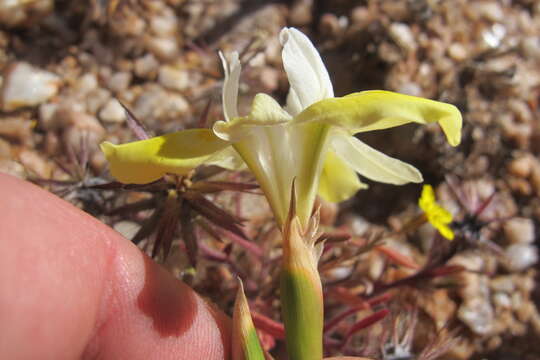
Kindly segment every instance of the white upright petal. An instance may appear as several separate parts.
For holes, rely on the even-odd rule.
[[[406,163],[388,156],[370,147],[353,136],[351,136],[345,132],[340,132],[336,131],[331,138],[331,146],[338,156],[344,160],[350,167],[360,174],[374,181],[396,185],[400,185],[412,182],[418,183],[423,181],[421,173],[414,167]]]
[[[280,34],[280,41],[283,47],[282,55],[285,72],[286,71],[293,94],[288,97],[287,109],[293,116],[310,105],[320,100],[334,96],[332,84],[325,66],[319,54],[307,36],[295,28],[284,28]]]
[[[285,109],[288,113],[294,116],[300,113],[300,112],[305,109],[303,108],[299,98],[295,90],[291,87],[287,96],[286,104]]]
[[[223,84],[222,99],[225,119],[228,121],[238,116],[237,103],[239,84],[239,80],[241,69],[238,52],[232,52],[230,55],[230,62],[228,62],[223,53],[220,50],[219,55],[224,71],[224,76],[225,76]]]

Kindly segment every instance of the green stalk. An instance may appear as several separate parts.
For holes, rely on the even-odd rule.
[[[293,185],[289,214],[283,229],[283,261],[280,278],[282,315],[285,327],[287,349],[290,360],[321,360],[323,355],[323,302],[322,287],[317,267],[318,260],[321,249],[320,245],[315,245],[315,238],[318,226],[318,212],[309,219],[307,226],[303,227],[296,213],[294,185]]]
[[[282,315],[285,323],[287,349],[290,360],[322,360],[323,305],[320,281],[315,283],[312,275],[304,273],[303,269],[283,269],[281,275],[281,295]]]

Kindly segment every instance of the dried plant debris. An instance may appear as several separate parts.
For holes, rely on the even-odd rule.
[[[117,192],[128,191],[136,193],[139,200],[113,208],[108,209],[104,214],[114,219],[129,220],[142,223],[139,229],[133,236],[132,241],[137,244],[153,235],[154,236],[151,253],[152,257],[166,260],[170,252],[173,240],[180,234],[191,265],[195,267],[198,254],[198,227],[221,242],[226,237],[257,256],[261,256],[261,251],[256,244],[252,244],[242,229],[244,219],[240,218],[221,208],[205,197],[209,194],[218,194],[223,191],[251,192],[257,189],[256,185],[245,183],[206,180],[204,176],[198,176],[194,175],[187,177],[170,176],[150,184],[140,185],[125,185],[115,182],[96,185],[90,188]],[[141,214],[151,212],[148,216],[141,216]],[[147,241],[145,248],[149,246]]]
[[[420,186],[392,187],[375,183],[338,209],[321,201],[323,239],[326,245],[319,264],[326,300],[325,342],[328,356],[343,354],[385,359],[537,359],[540,328],[538,288],[538,225],[540,221],[540,107],[540,7],[537,1],[470,0],[462,1],[405,0],[254,2],[236,0],[214,1],[176,0],[117,0],[77,2],[11,1],[0,7],[0,68],[2,79],[0,94],[0,170],[39,184],[114,227],[168,267],[170,271],[227,311],[232,308],[237,276],[243,280],[263,346],[279,359],[283,351],[284,332],[276,299],[279,286],[277,267],[282,253],[279,233],[249,173],[228,173],[208,166],[186,176],[168,176],[149,185],[126,185],[110,182],[103,154],[97,148],[102,140],[121,143],[188,128],[207,126],[223,118],[220,100],[222,75],[217,50],[238,50],[245,65],[240,84],[239,113],[248,113],[249,101],[257,92],[267,92],[283,103],[288,90],[281,62],[278,32],[285,25],[298,27],[314,39],[334,81],[336,96],[366,89],[385,89],[455,103],[464,116],[462,146],[449,148],[438,126],[404,127],[398,131],[360,134],[363,141],[420,169],[427,183],[433,183],[438,200],[453,216],[454,241],[441,238],[431,226],[414,223],[420,212],[417,204]]]

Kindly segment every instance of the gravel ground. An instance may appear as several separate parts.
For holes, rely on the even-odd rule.
[[[88,1],[16,0],[0,2],[0,171],[37,182],[115,227],[127,237],[133,237],[154,209],[128,213],[111,209],[143,200],[164,200],[158,192],[98,190],[87,187],[108,181],[106,160],[97,145],[104,140],[119,143],[133,140],[121,103],[155,135],[186,128],[206,126],[222,118],[220,92],[222,75],[216,50],[238,50],[244,66],[239,107],[247,109],[254,94],[265,91],[284,102],[288,87],[282,67],[277,35],[283,26],[295,26],[311,36],[327,64],[338,96],[365,89],[385,89],[453,103],[464,113],[463,143],[455,149],[447,145],[438,127],[407,126],[361,136],[367,143],[420,168],[427,182],[435,185],[440,202],[455,215],[457,238],[453,247],[437,239],[430,226],[413,227],[412,231],[405,231],[419,211],[416,204],[421,189],[417,184],[397,187],[375,183],[339,208],[326,203],[322,206],[325,229],[339,240],[339,233],[348,232],[352,239],[330,246],[321,263],[327,301],[327,319],[360,302],[375,304],[354,312],[326,334],[330,354],[366,355],[382,359],[540,359],[540,327],[538,277],[538,227],[540,220],[540,96],[540,1],[450,0],[284,1],[94,0]],[[172,272],[230,312],[237,273],[244,278],[253,310],[264,320],[258,322],[263,342],[279,359],[284,350],[279,334],[267,329],[270,318],[279,321],[276,268],[280,256],[279,239],[263,200],[257,195],[225,192],[207,197],[222,208],[249,219],[244,230],[257,247],[255,251],[229,233],[221,243],[199,229],[195,233],[199,246],[196,271],[189,263],[185,249],[193,249],[184,230],[171,234],[172,250],[165,263]],[[387,317],[356,333],[344,346],[342,341],[351,325],[388,309]],[[205,178],[248,183],[250,174],[216,174],[206,168]],[[153,236],[140,236],[138,245],[150,251]],[[418,274],[418,267],[429,268],[438,270]],[[263,261],[252,254],[263,250]],[[377,303],[376,296],[389,296]],[[181,229],[190,227],[180,220]],[[413,329],[408,338],[405,328]]]

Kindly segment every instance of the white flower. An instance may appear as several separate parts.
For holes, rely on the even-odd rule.
[[[241,67],[236,53],[231,54],[230,64],[220,52],[225,74],[223,101],[226,121],[215,123],[214,131],[222,140],[233,141],[234,147],[256,176],[280,222],[287,213],[292,180],[296,177],[298,196],[298,214],[305,224],[311,212],[317,193],[327,200],[337,202],[345,200],[367,185],[360,182],[356,173],[375,181],[399,185],[423,180],[420,172],[411,165],[390,157],[370,147],[353,136],[355,133],[398,126],[410,122],[428,123],[439,120],[453,145],[459,142],[461,119],[459,112],[454,106],[429,100],[383,91],[368,91],[354,94],[341,98],[335,98],[329,75],[319,54],[308,38],[295,28],[285,28],[280,33],[283,63],[290,85],[286,106],[284,111],[275,100],[264,94],[259,94],[255,97],[250,115],[244,117],[238,116],[237,105],[238,84]]]

